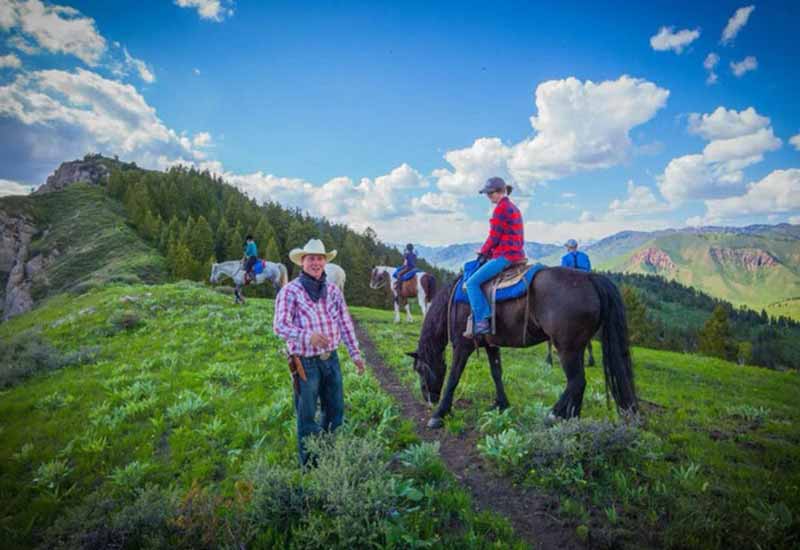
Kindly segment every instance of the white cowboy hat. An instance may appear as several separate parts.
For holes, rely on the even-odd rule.
[[[326,252],[324,244],[320,239],[310,239],[302,249],[298,248],[293,249],[289,254],[290,259],[295,265],[302,266],[303,257],[310,254],[319,255],[325,255],[328,262],[332,260],[337,256],[337,251]]]

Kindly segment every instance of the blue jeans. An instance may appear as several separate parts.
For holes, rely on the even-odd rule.
[[[342,424],[344,412],[343,384],[337,352],[335,350],[327,360],[322,360],[318,357],[312,358],[301,357],[301,361],[307,377],[306,382],[298,378],[299,392],[295,392],[295,407],[297,419],[297,429],[299,457],[301,465],[305,465],[308,461],[309,457],[304,444],[304,439],[309,435],[318,433],[322,431],[333,431]],[[320,423],[316,419],[317,405],[319,401],[321,408]]]
[[[469,277],[466,283],[467,293],[472,311],[474,323],[489,318],[491,314],[491,308],[481,288],[481,285],[494,277],[504,270],[511,263],[505,258],[501,257],[488,261]]]

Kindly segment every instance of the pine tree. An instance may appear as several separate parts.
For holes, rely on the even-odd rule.
[[[229,231],[229,227],[226,218],[223,216],[217,228],[215,235],[215,254],[218,262],[227,261],[226,254],[226,243]]]
[[[281,263],[281,254],[277,244],[275,238],[270,238],[267,242],[263,252],[261,256],[271,262]]]
[[[737,351],[735,343],[732,338],[727,311],[721,304],[716,306],[712,313],[698,334],[698,350],[703,354],[717,357],[729,360],[735,359]]]
[[[204,261],[214,254],[214,242],[212,230],[205,217],[201,215],[197,220],[192,230],[191,234],[186,235],[186,242],[193,257],[200,261]]]
[[[198,263],[193,257],[186,243],[180,242],[176,245],[174,254],[175,258],[174,263],[175,267],[174,274],[175,278],[180,279],[194,279],[199,269]]]
[[[238,260],[243,257],[244,247],[244,238],[242,234],[241,226],[238,222],[235,227],[229,231],[226,239],[225,252],[225,257],[226,261],[234,260]]]
[[[652,336],[655,327],[648,317],[647,312],[647,308],[638,291],[635,287],[628,285],[623,285],[621,291],[622,296],[625,307],[629,336],[631,343],[637,345],[646,345],[652,343]]]

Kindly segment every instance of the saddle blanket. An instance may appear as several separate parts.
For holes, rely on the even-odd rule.
[[[407,281],[413,278],[418,274],[419,270],[415,268],[406,273],[401,276],[400,281],[403,282]],[[397,279],[397,273],[399,269],[395,269],[395,270],[393,274],[393,278]]]
[[[252,272],[257,275],[262,273],[264,270],[266,261],[260,259],[255,262]]]
[[[499,303],[505,301],[514,299],[524,295],[536,275],[547,266],[540,263],[536,263],[528,267],[521,279],[513,285],[502,288],[498,288],[495,294],[495,301]],[[469,303],[468,296],[463,284],[466,276],[467,280],[480,266],[477,260],[473,260],[464,264],[464,275],[457,280],[454,298],[454,302],[459,303]],[[490,285],[491,279],[484,284],[484,291],[486,291],[486,285]]]

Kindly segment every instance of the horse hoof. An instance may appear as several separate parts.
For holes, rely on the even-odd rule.
[[[438,417],[431,417],[427,423],[427,427],[431,429],[439,429],[443,427],[444,423],[442,419]]]
[[[561,418],[560,418],[556,416],[551,412],[544,418],[544,424],[546,427],[550,427],[555,425],[556,424],[561,421]]]

